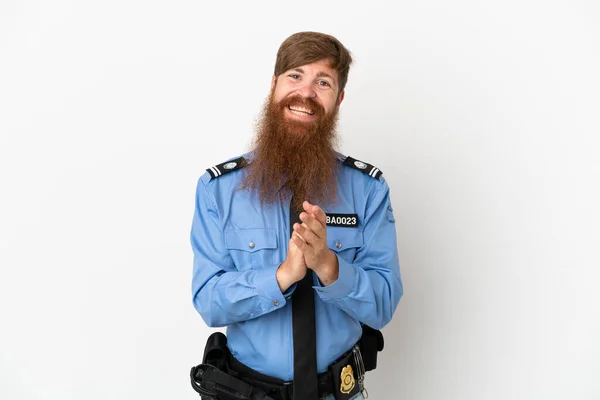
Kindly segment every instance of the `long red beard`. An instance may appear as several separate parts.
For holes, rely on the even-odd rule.
[[[336,132],[338,117],[337,107],[327,115],[323,107],[311,99],[298,97],[285,98],[278,103],[273,102],[273,93],[264,104],[262,114],[253,143],[254,159],[246,169],[246,173],[241,188],[256,191],[262,203],[271,204],[279,200],[281,196],[291,192],[294,196],[297,208],[305,200],[321,206],[333,203],[336,192],[336,173],[338,166],[335,153],[338,138]],[[285,117],[285,110],[291,104],[302,104],[315,111],[316,120],[309,122],[292,120]]]

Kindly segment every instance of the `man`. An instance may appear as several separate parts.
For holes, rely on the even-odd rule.
[[[377,332],[390,321],[403,293],[397,252],[395,226],[388,186],[380,171],[376,167],[336,152],[336,127],[352,58],[347,49],[334,37],[322,33],[302,32],[288,37],[279,48],[269,98],[265,104],[252,151],[208,169],[198,182],[191,238],[194,253],[193,304],[204,320],[211,327],[227,326],[227,348],[230,352],[231,374],[264,390],[271,398],[318,399],[362,399],[364,367],[360,355],[366,360],[367,345],[355,346],[359,340],[364,343],[364,332]]]

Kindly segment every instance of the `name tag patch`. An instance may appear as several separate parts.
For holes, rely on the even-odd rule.
[[[358,214],[326,214],[326,226],[345,227],[358,227]]]

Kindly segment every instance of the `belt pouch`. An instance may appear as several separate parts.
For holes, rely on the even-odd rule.
[[[334,392],[333,394],[336,400],[348,400],[357,394],[360,389],[358,384],[356,368],[354,362],[354,357],[352,351],[347,354],[330,366],[330,370],[332,373],[334,387],[333,388]]]
[[[377,366],[377,353],[383,349],[384,345],[384,341],[382,332],[374,329],[366,325],[363,325],[363,333],[361,338],[359,344],[364,365],[365,371],[369,371],[375,369]]]

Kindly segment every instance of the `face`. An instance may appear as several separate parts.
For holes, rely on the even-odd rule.
[[[285,104],[284,117],[289,120],[304,123],[316,122],[323,114],[329,115],[338,108],[344,96],[344,92],[339,93],[339,84],[337,71],[331,68],[327,59],[318,61],[291,69],[272,79],[272,102]]]

